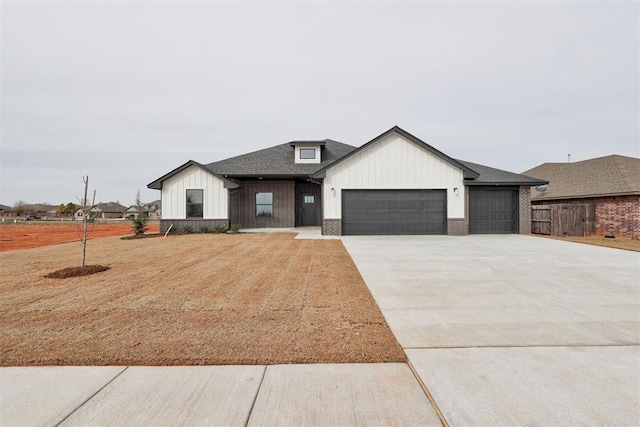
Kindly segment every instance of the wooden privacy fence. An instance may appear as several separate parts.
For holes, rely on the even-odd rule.
[[[594,235],[596,223],[595,218],[595,209],[594,205],[588,204],[555,204],[551,205],[540,205],[532,206],[532,233],[557,236],[585,236]]]
[[[536,234],[551,235],[552,228],[551,225],[552,220],[551,211],[551,206],[547,205],[543,206],[531,206],[532,211],[531,220],[532,221],[531,228],[532,233]]]

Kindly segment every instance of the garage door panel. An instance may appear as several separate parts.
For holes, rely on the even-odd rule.
[[[470,189],[469,194],[469,232],[472,234],[509,234],[516,233],[518,204],[517,199],[517,190],[513,189]]]
[[[445,234],[446,226],[446,190],[343,190],[342,194],[343,218],[343,234],[395,235],[400,234]]]

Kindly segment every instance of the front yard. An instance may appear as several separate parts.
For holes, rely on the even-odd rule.
[[[339,240],[294,240],[294,234],[284,234],[190,235],[125,241],[115,237],[91,240],[88,244],[88,263],[109,266],[110,270],[90,276],[67,279],[45,279],[43,275],[59,269],[79,265],[81,251],[80,242],[0,253],[0,366],[53,365],[166,365],[396,362],[405,361],[404,353],[392,334],[350,257]]]

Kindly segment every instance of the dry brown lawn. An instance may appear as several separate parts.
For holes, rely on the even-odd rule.
[[[89,276],[64,279],[46,279],[44,274],[78,264],[81,256],[80,242],[0,253],[0,366],[52,365],[152,365],[398,362],[407,360],[340,240],[294,240],[294,234],[279,234],[201,235],[170,236],[166,238],[125,240],[115,237],[96,239],[89,242],[87,263],[109,266],[110,270]]]

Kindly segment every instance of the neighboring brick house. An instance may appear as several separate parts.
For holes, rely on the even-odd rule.
[[[595,234],[599,236],[609,236],[640,240],[640,159],[617,155],[611,155],[572,163],[545,163],[527,171],[522,174],[550,181],[547,186],[531,192],[531,204],[538,205],[579,204],[592,205],[595,211]]]
[[[473,233],[528,233],[530,229],[530,187],[547,183],[546,181],[454,159],[396,126],[358,148],[329,139],[295,141],[205,165],[191,160],[149,184],[148,188],[161,190],[162,214],[160,228],[163,233],[171,226],[180,230],[202,230],[239,224],[244,228],[287,228],[303,226],[321,226],[323,234],[438,234],[461,235]]]

